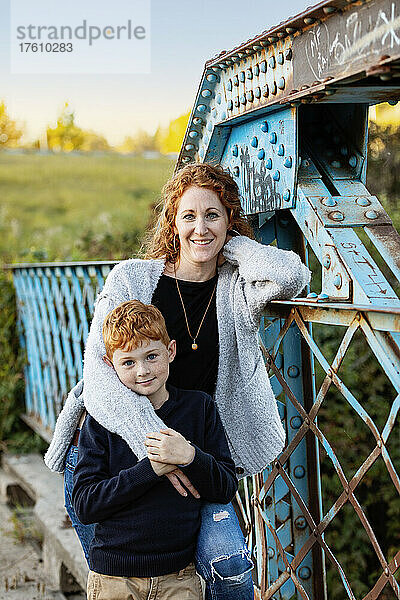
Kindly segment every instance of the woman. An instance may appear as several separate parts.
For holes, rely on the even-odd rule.
[[[169,380],[173,385],[186,389],[200,389],[214,395],[239,476],[254,474],[265,468],[283,449],[285,436],[257,340],[258,325],[265,305],[273,299],[286,299],[296,296],[310,280],[310,273],[295,253],[256,243],[241,207],[237,184],[221,167],[207,164],[191,164],[178,171],[164,187],[162,212],[155,230],[148,240],[146,260],[133,259],[121,262],[111,271],[98,298],[85,351],[84,372],[84,404],[89,413],[107,429],[120,435],[140,459],[147,456],[146,434],[165,427],[146,397],[137,395],[123,385],[102,360],[105,351],[101,333],[104,318],[116,305],[133,298],[156,305],[162,312],[170,335],[177,340],[177,356],[172,366]],[[206,599],[249,600],[253,597],[250,557],[232,507],[204,503],[196,557],[196,568],[206,581]],[[45,458],[46,464],[53,470],[63,471],[66,452],[66,505],[85,549],[90,542],[93,530],[80,531],[68,499],[77,448],[70,444],[83,408],[80,384],[70,394],[57,423],[53,440]],[[184,495],[183,483],[193,495],[197,493],[178,469],[170,481]]]

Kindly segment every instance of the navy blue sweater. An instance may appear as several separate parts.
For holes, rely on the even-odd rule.
[[[116,434],[110,433],[87,414],[79,439],[79,458],[75,471],[72,499],[77,516],[83,524],[97,523],[89,555],[91,569],[102,574],[126,577],[145,577],[158,576],[177,571],[188,565],[194,558],[197,534],[200,526],[200,511],[202,501],[229,503],[237,490],[235,469],[227,443],[223,427],[214,402],[206,393],[198,391],[183,391],[168,385],[169,398],[156,412],[167,426],[179,432],[195,446],[195,458],[189,466],[181,467],[202,496],[197,500],[190,494],[186,497],[181,496],[166,477],[156,475],[148,458],[139,461],[124,440]]]

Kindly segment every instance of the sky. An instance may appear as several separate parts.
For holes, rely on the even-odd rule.
[[[10,73],[10,3],[21,0],[0,0],[0,101],[4,100],[11,116],[26,127],[25,141],[42,136],[47,125],[53,125],[65,102],[75,111],[77,124],[84,129],[91,129],[105,136],[111,144],[118,144],[141,128],[153,133],[159,125],[166,126],[169,121],[191,109],[206,60],[223,50],[228,50],[269,28],[301,12],[310,4],[310,0],[287,0],[279,2],[272,0],[232,0],[225,2],[214,0],[151,0],[151,65],[149,74],[64,74],[32,74],[18,75]],[[42,0],[33,0],[36,8]],[[97,5],[102,5],[106,0],[97,0]],[[89,2],[82,0],[82,6]]]

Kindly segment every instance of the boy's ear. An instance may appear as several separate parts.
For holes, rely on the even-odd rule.
[[[114,368],[112,361],[111,361],[107,355],[103,355],[103,360],[106,364],[112,368]]]
[[[176,342],[175,340],[171,340],[168,346],[168,350],[169,362],[171,363],[174,359],[176,355]]]

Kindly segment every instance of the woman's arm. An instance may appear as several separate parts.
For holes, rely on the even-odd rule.
[[[239,276],[243,284],[243,289],[253,325],[257,328],[265,305],[272,300],[283,300],[292,298],[298,295],[309,282],[311,277],[311,272],[301,261],[300,257],[294,252],[259,243],[245,236],[238,236],[228,240],[223,249],[223,254],[228,262],[238,267]]]
[[[156,414],[152,405],[147,397],[136,394],[121,383],[114,370],[103,361],[103,357],[106,353],[102,333],[103,322],[108,313],[119,304],[130,299],[127,285],[124,282],[123,263],[119,263],[108,276],[103,289],[96,302],[95,310],[85,350],[83,375],[84,381],[84,400],[87,411],[106,429],[121,436],[127,443],[139,460],[146,457],[146,450],[144,444],[146,432],[157,430],[165,428],[165,424]]]

